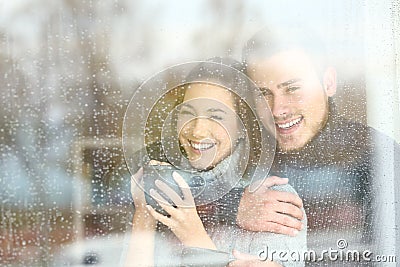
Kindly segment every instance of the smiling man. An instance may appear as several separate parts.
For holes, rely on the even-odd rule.
[[[279,52],[267,59],[259,62],[249,62],[248,69],[248,74],[255,82],[268,103],[274,116],[279,150],[288,151],[298,150],[305,146],[326,124],[328,117],[328,97],[332,97],[336,91],[336,76],[335,71],[332,67],[326,70],[321,80],[318,73],[313,67],[313,63],[303,50],[295,49]]]
[[[395,174],[399,168],[400,150],[398,144],[368,126],[346,120],[336,109],[333,98],[337,87],[335,69],[327,64],[323,46],[311,31],[301,30],[296,26],[290,29],[262,30],[249,40],[244,50],[244,57],[247,75],[253,80],[268,103],[273,115],[275,128],[268,130],[276,132],[277,150],[270,175],[289,178],[289,182],[298,192],[302,200],[290,193],[276,192],[265,187],[251,194],[247,188],[240,201],[236,223],[243,228],[254,231],[266,231],[289,235],[295,235],[302,229],[300,208],[303,202],[309,224],[309,248],[318,251],[331,247],[335,249],[337,239],[344,239],[352,246],[370,247],[375,253],[376,245],[384,239],[379,234],[379,223],[383,218],[385,212],[378,200],[380,194],[385,194],[385,185],[378,187],[379,181],[375,175],[379,163],[374,156],[382,144],[393,152],[395,160]],[[261,118],[264,111],[259,107],[257,111]],[[271,125],[267,120],[264,125]],[[386,175],[392,175],[389,170]]]

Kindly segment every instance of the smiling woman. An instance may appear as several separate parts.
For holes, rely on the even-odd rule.
[[[179,112],[177,125],[180,142],[186,153],[192,166],[198,169],[208,169],[214,167],[226,157],[232,154],[233,148],[237,145],[239,137],[243,135],[243,130],[239,127],[240,121],[236,114],[235,102],[233,93],[227,89],[216,85],[199,83],[186,86],[184,101]]]

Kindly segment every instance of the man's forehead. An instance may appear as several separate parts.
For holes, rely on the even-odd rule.
[[[293,49],[289,50],[285,50],[272,54],[267,57],[261,57],[253,56],[247,60],[247,64],[254,67],[260,66],[265,67],[269,67],[273,68],[289,64],[312,64],[311,57],[302,50],[300,49]]]
[[[258,86],[266,86],[273,83],[302,78],[313,74],[315,68],[310,58],[307,54],[300,50],[289,50],[274,54],[267,58],[260,59],[254,58],[247,62],[247,73]],[[279,78],[279,81],[275,80]]]

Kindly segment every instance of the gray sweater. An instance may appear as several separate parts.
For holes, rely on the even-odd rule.
[[[218,226],[211,230],[210,233],[211,237],[218,249],[230,253],[234,249],[244,253],[255,255],[261,259],[259,260],[265,260],[267,257],[272,260],[279,263],[284,266],[304,266],[304,262],[296,259],[297,258],[291,259],[291,253],[301,253],[307,250],[307,242],[306,238],[307,220],[305,215],[302,222],[305,227],[299,233],[296,237],[292,237],[285,235],[266,232],[255,232],[242,229],[235,224]],[[291,185],[280,185],[271,187],[273,190],[290,192],[297,194]],[[280,252],[283,252],[280,257],[279,254]],[[304,209],[303,212],[305,214]]]

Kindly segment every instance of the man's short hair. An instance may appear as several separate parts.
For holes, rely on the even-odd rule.
[[[326,51],[324,43],[316,32],[308,28],[295,26],[277,26],[273,28],[268,28],[266,27],[256,33],[245,45],[242,52],[243,61],[247,67],[249,62],[266,59],[277,53],[284,51],[297,49],[301,50],[307,54],[313,62],[318,74],[322,74],[328,65]]]

